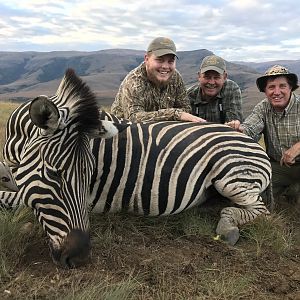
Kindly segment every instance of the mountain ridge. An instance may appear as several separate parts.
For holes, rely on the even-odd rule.
[[[89,52],[81,51],[62,51],[40,52],[31,51],[21,52],[0,52],[0,100],[14,100],[23,101],[35,97],[40,94],[53,95],[55,92],[64,73],[67,68],[73,68],[76,72],[91,88],[95,93],[100,102],[104,105],[110,105],[113,100],[121,82],[128,72],[140,64],[144,59],[145,51],[128,49],[108,49],[104,50],[94,51]],[[263,74],[266,69],[272,65],[280,63],[287,67],[293,72],[300,75],[300,60],[285,60],[283,61],[276,61],[256,63],[226,61],[229,78],[237,82],[241,88],[246,109],[255,104],[264,97],[258,91],[255,85],[256,78]],[[201,62],[204,57],[214,53],[206,49],[200,49],[188,51],[178,51],[177,69],[181,74],[187,86],[197,82],[197,74]]]

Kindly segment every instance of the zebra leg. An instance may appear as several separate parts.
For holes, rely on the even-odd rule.
[[[253,203],[248,205],[245,205],[244,208],[233,207],[229,207],[222,209],[221,213],[221,217],[217,226],[216,233],[221,236],[231,245],[235,245],[239,238],[239,230],[238,226],[242,225],[249,222],[253,220],[260,215],[266,215],[270,213],[263,202],[261,196],[257,196],[257,200]]]
[[[6,164],[5,162],[0,162],[0,179],[1,185],[8,189],[12,191],[18,191],[18,188],[13,177],[10,169]]]

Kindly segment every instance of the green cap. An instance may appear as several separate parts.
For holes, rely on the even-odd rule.
[[[176,47],[174,43],[171,39],[164,37],[159,37],[152,40],[152,41],[149,45],[147,51],[148,52],[154,53],[155,55],[159,57],[168,54],[172,54],[176,56],[177,58],[176,51]]]
[[[200,68],[200,73],[205,73],[206,71],[213,70],[219,73],[220,74],[224,74],[222,73],[226,72],[226,65],[224,60],[220,57],[215,55],[210,55],[212,56],[206,56],[202,61]]]

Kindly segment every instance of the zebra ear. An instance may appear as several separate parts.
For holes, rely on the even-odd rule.
[[[44,133],[51,133],[55,131],[58,127],[59,125],[59,117],[60,117],[58,109],[55,104],[51,101],[49,100],[47,96],[38,96],[37,98],[33,99],[30,105],[29,110],[29,114],[32,121],[36,126],[47,131]]]
[[[126,124],[122,124],[114,123],[110,121],[105,120],[101,120],[100,128],[98,137],[103,138],[105,139],[110,138],[116,135],[122,131],[130,125]]]

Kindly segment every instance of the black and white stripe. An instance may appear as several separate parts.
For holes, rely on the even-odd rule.
[[[13,207],[23,204],[32,208],[37,218],[50,239],[50,247],[54,261],[64,266],[75,266],[87,258],[90,248],[88,206],[86,200],[92,175],[95,168],[95,159],[92,153],[90,143],[91,138],[98,136],[105,131],[105,136],[112,130],[118,133],[117,128],[112,126],[105,128],[105,121],[101,123],[95,97],[90,90],[75,74],[72,70],[68,70],[60,86],[57,94],[50,100],[45,96],[40,96],[18,108],[12,115],[8,123],[7,138],[4,151],[5,163],[10,166],[17,186],[17,192],[10,192],[4,191],[0,192],[0,199],[2,204],[9,207]]]
[[[77,264],[75,258],[71,263],[66,261],[66,257],[61,257],[64,245],[74,230],[88,231],[88,221],[87,206],[96,213],[124,211],[149,216],[158,216],[175,214],[204,202],[207,189],[212,186],[222,195],[233,201],[237,206],[223,209],[216,233],[224,236],[229,243],[235,244],[239,237],[239,226],[254,219],[259,215],[269,213],[260,195],[269,186],[271,174],[270,162],[264,150],[249,137],[233,130],[226,125],[176,122],[172,121],[143,124],[126,124],[127,128],[110,139],[95,138],[89,141],[90,136],[101,135],[108,136],[116,134],[116,128],[127,122],[103,112],[100,117],[92,112],[96,108],[88,89],[84,93],[80,90],[87,87],[67,74],[55,96],[50,99],[58,106],[59,123],[53,130],[37,128],[30,120],[28,112],[29,103],[22,106],[13,114],[8,125],[7,140],[4,151],[6,161],[13,169],[19,192],[0,192],[0,200],[7,205],[18,205],[21,201],[34,209],[40,221],[55,247],[54,256],[55,260],[64,265]],[[110,124],[100,120],[114,120],[115,125],[103,126]],[[81,240],[76,236],[73,240]]]
[[[205,191],[212,185],[223,195],[242,207],[256,206],[260,211],[267,212],[259,194],[270,184],[270,164],[264,150],[250,138],[234,131],[227,126],[216,124],[202,124],[175,122],[171,121],[147,124],[133,124],[113,139],[104,141],[98,140],[93,140],[93,149],[97,162],[97,169],[92,178],[90,201],[95,212],[117,212],[123,210],[140,214],[153,216],[173,214],[202,203],[205,201]],[[235,221],[237,225],[256,217],[251,210],[240,210],[240,214]]]

